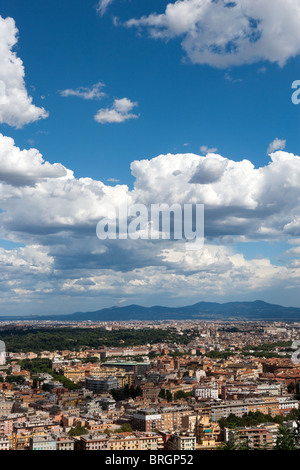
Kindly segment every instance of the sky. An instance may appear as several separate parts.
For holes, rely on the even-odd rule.
[[[0,0],[0,315],[63,314],[131,304],[178,306],[203,301],[261,300],[288,306],[300,306],[300,0],[171,0]],[[100,240],[96,235],[97,224],[107,213],[107,206],[119,207],[124,201],[149,207],[153,204],[205,204],[205,243],[199,250],[188,251],[184,240]]]

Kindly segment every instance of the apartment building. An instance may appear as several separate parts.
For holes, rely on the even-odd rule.
[[[48,451],[53,450],[66,451],[70,451],[74,450],[74,440],[70,438],[63,437],[54,435],[48,435],[46,436],[36,436],[30,437],[29,442],[29,450],[38,451]]]
[[[293,399],[289,397],[278,397],[277,400],[279,403],[279,413],[284,416],[285,416],[291,412],[292,410],[297,409],[299,408],[299,404],[298,400]]]
[[[12,433],[14,424],[16,424],[21,423],[26,421],[26,415],[24,414],[9,414],[9,415],[1,417],[0,420],[0,434],[3,434],[8,435]]]
[[[119,383],[117,378],[113,376],[110,376],[106,378],[102,378],[94,376],[90,376],[85,378],[85,388],[96,393],[104,393],[108,392],[113,389],[118,389],[119,387]]]
[[[146,383],[146,384],[142,386],[143,396],[145,399],[149,399],[153,401],[156,401],[158,398],[161,388],[160,386],[156,386],[152,383]]]
[[[193,391],[193,395],[195,398],[204,399],[212,399],[217,400],[218,398],[218,388],[216,387],[200,386],[196,386],[198,387],[194,387]]]
[[[142,347],[124,348],[111,348],[104,350],[100,352],[101,359],[103,359],[111,357],[120,357],[141,356],[147,356],[149,353],[149,348],[145,346],[146,347],[140,346]]]
[[[224,442],[234,442],[238,445],[241,445],[253,449],[261,448],[268,449],[272,449],[276,442],[277,435],[279,424],[261,424],[257,426],[254,426],[234,429],[224,428]]]
[[[73,451],[75,446],[75,443],[73,439],[72,438],[62,437],[58,436],[56,442],[56,450],[61,451]]]
[[[11,446],[10,440],[5,436],[1,435],[0,435],[0,451],[5,450],[10,450]]]
[[[29,441],[29,450],[36,451],[55,451],[56,449],[56,438],[52,436],[37,436],[35,437],[31,437]]]
[[[236,416],[241,417],[246,413],[259,411],[260,412],[271,415],[272,417],[276,416],[280,414],[279,406],[279,402],[274,398],[269,398],[257,399],[253,398],[255,399],[230,401],[229,403],[213,404],[212,407],[212,420],[216,422],[222,418],[226,418],[231,414],[235,414]]]
[[[170,438],[167,443],[167,449],[170,450],[174,450],[191,451],[195,450],[196,446],[196,438],[194,434],[186,432],[186,433],[182,432],[180,433],[174,433]]]
[[[29,420],[25,422],[18,423],[14,423],[13,428],[13,433],[17,434],[34,433],[53,432],[51,433],[58,434],[59,432],[59,424],[49,419],[45,419],[37,420],[38,419],[31,421]]]
[[[199,448],[208,448],[210,449],[216,447],[220,440],[221,434],[221,430],[218,424],[211,421],[208,416],[203,416],[198,418],[195,426],[195,430],[196,440]]]
[[[83,450],[107,450],[116,451],[151,450],[155,451],[163,448],[163,442],[162,437],[154,433],[148,433],[144,434],[138,433],[122,433],[124,434],[114,435],[109,437],[105,434],[98,434],[83,436],[80,437],[80,441],[77,445],[78,449]]]
[[[134,372],[135,375],[145,375],[150,369],[150,362],[137,362],[131,361],[133,362],[121,361],[108,361],[110,362],[103,363],[102,366],[104,368],[109,367],[113,367],[124,370],[128,372]]]
[[[116,436],[109,439],[109,450],[118,451],[142,450],[155,451],[162,448],[162,438],[158,435],[154,433],[150,434],[149,433],[145,435],[132,434]]]
[[[132,424],[134,429],[144,432],[153,431],[156,429],[163,431],[171,431],[183,428],[183,418],[192,414],[194,412],[188,407],[169,407],[158,410],[159,409],[150,409],[138,410],[138,412],[133,415]]]
[[[228,384],[222,385],[221,390],[221,395],[222,399],[227,400],[233,399],[233,400],[245,398],[250,397],[256,397],[264,395],[267,396],[280,396],[282,392],[282,385],[280,384],[260,383],[262,384],[252,383],[239,383],[237,382],[233,384]]]
[[[109,449],[109,445],[108,436],[105,434],[96,434],[92,435],[86,435],[80,436],[80,440],[75,444],[75,449],[80,450],[90,451],[95,450],[111,450]]]
[[[12,412],[13,406],[13,401],[1,400],[0,401],[0,416],[4,416],[9,414]]]

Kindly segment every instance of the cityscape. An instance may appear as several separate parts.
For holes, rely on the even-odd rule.
[[[222,450],[295,450],[300,448],[300,368],[295,343],[300,334],[300,323],[247,321],[229,322],[218,321],[96,322],[57,322],[41,321],[0,322],[0,337],[8,347],[1,355],[0,378],[0,450],[32,450],[181,451]]]

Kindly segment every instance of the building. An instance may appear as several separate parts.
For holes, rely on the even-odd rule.
[[[102,407],[99,401],[100,400],[89,400],[89,401],[82,403],[79,405],[81,413],[84,413],[92,415],[100,413],[102,411]]]
[[[276,443],[277,435],[279,424],[275,424],[261,424],[257,426],[248,427],[232,429],[224,428],[224,438],[225,442],[231,442],[236,444],[236,445],[251,449],[256,449],[260,448],[267,449],[272,449]]]
[[[10,450],[11,446],[10,440],[5,436],[0,436],[0,451],[5,450]]]
[[[104,393],[108,392],[113,389],[118,389],[119,387],[119,383],[117,377],[111,376],[110,376],[106,378],[102,378],[94,376],[90,376],[85,378],[85,388],[96,393]]]
[[[123,434],[114,435],[109,437],[105,434],[97,434],[81,436],[77,447],[81,450],[104,450],[117,451],[150,450],[155,451],[163,448],[163,438],[155,433],[121,433]]]
[[[80,436],[80,440],[78,443],[78,450],[92,451],[93,450],[109,450],[109,445],[108,436],[105,434],[99,434],[95,435],[86,435]]]
[[[104,364],[103,362],[102,367],[113,367],[124,370],[128,372],[134,372],[134,374],[138,376],[139,375],[144,376],[150,369],[150,362],[137,362],[131,361],[133,362],[121,361],[110,361],[105,363]]]
[[[156,386],[152,383],[146,383],[146,384],[142,386],[143,396],[146,399],[153,400],[151,401],[156,401],[158,398],[161,388],[160,386]]]
[[[0,416],[4,416],[8,415],[12,412],[13,406],[13,402],[11,401],[4,400],[0,400]]]
[[[145,346],[137,346],[139,347],[127,348],[112,348],[106,349],[101,351],[100,354],[101,359],[105,359],[111,357],[119,357],[124,356],[122,357],[139,356],[147,356],[149,353],[149,348]]]
[[[0,417],[0,434],[8,435],[12,434],[14,425],[15,424],[21,423],[26,421],[26,415],[24,414],[19,414],[15,413],[13,414],[9,414],[5,416]]]
[[[74,449],[75,443],[73,439],[65,437],[58,437],[56,443],[56,450],[61,451],[73,451]]]
[[[199,448],[213,448],[217,446],[220,439],[221,431],[220,427],[217,423],[211,422],[208,416],[203,416],[200,418],[198,418],[195,428],[196,440]]]
[[[147,409],[143,410],[140,410],[136,413],[133,416],[132,424],[133,428],[139,431],[145,432],[154,431],[155,429],[162,430],[162,418],[161,413],[154,409]]]
[[[163,447],[162,438],[155,433],[140,434],[138,433],[130,434],[132,433],[125,433],[120,435],[111,437],[109,440],[109,450],[118,451],[142,450],[155,451]]]
[[[45,451],[56,450],[56,438],[51,436],[52,437],[48,436],[42,437],[44,436],[38,436],[34,437],[31,437],[29,441],[29,450],[38,451]]]
[[[104,397],[99,401],[99,402],[102,408],[102,410],[107,411],[115,410],[116,406],[116,401],[110,398]]]
[[[241,417],[246,413],[253,412],[260,412],[264,414],[268,414],[274,417],[280,414],[279,403],[276,398],[267,398],[257,399],[253,399],[232,401],[228,402],[224,402],[220,404],[212,404],[212,420],[216,422],[222,418],[226,418],[231,414],[235,414],[236,416]]]
[[[50,419],[37,419],[19,423],[14,423],[13,428],[13,434],[19,435],[28,433],[32,433],[30,434],[36,433],[41,434],[45,432],[49,432],[55,434],[59,434],[59,427],[60,427],[58,423]]]
[[[52,450],[65,451],[70,451],[74,450],[74,440],[68,437],[65,437],[53,435],[47,435],[45,436],[34,436],[29,439],[29,450],[46,451]]]
[[[195,433],[196,425],[198,421],[198,413],[194,412],[193,414],[189,415],[183,417],[182,421],[183,429],[189,432]]]
[[[217,400],[218,398],[218,388],[216,387],[200,386],[198,386],[193,389],[193,395],[195,398],[204,399],[212,399]]]
[[[174,433],[170,438],[167,443],[167,449],[169,450],[173,450],[192,451],[196,449],[196,438],[194,434],[186,432],[186,433],[182,432],[180,433]]]
[[[278,397],[277,399],[279,403],[279,413],[284,416],[285,416],[291,412],[292,410],[300,408],[299,407],[299,402],[296,400],[289,397]]]
[[[156,409],[152,408],[142,410],[138,410],[138,412],[133,415],[132,424],[133,428],[143,432],[147,432],[156,430],[163,431],[169,431],[182,430],[184,417],[191,415],[194,411],[188,407],[168,407],[160,409]]]

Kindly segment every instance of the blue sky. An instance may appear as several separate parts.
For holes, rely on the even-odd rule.
[[[127,183],[131,184],[130,161],[146,157],[150,158],[161,153],[190,151],[198,153],[201,146],[216,147],[223,155],[236,160],[247,157],[257,166],[266,162],[268,145],[275,137],[287,139],[287,150],[299,154],[299,109],[291,103],[291,84],[299,75],[299,58],[292,59],[283,69],[276,64],[261,62],[248,66],[217,69],[183,61],[184,55],[180,46],[180,40],[165,42],[149,39],[145,33],[138,37],[136,31],[112,25],[112,16],[117,16],[124,20],[154,11],[163,12],[169,1],[115,1],[102,18],[96,15],[95,0],[71,0],[31,1],[11,0],[1,2],[2,17],[13,16],[19,31],[18,53],[25,65],[27,87],[35,102],[45,107],[51,113],[48,119],[16,132],[5,128],[5,133],[14,137],[18,145],[25,147],[32,141],[51,163],[58,161],[73,169],[77,176],[92,176],[98,178],[118,178]],[[125,96],[139,103],[136,111],[141,117],[137,120],[127,122],[120,126],[99,126],[93,119],[93,115],[100,107],[110,105],[112,100]],[[103,81],[108,96],[100,102],[80,100],[76,98],[62,99],[57,91],[82,86],[88,87]],[[234,79],[243,81],[234,83],[225,79],[226,73]],[[268,69],[263,74],[259,71],[264,67]]]
[[[89,0],[0,0],[0,14],[6,26],[10,17],[18,30],[16,45],[7,48],[23,61],[24,83],[19,79],[20,88],[32,97],[35,108],[28,119],[9,102],[1,115],[0,134],[15,141],[10,151],[36,148],[45,161],[73,171],[72,188],[81,178],[90,178],[92,182],[81,187],[77,205],[70,207],[69,233],[65,226],[66,215],[49,214],[49,228],[42,216],[61,197],[58,207],[66,204],[70,189],[49,186],[49,182],[22,183],[5,179],[8,171],[2,177],[2,211],[0,242],[4,267],[2,313],[36,313],[40,310],[70,312],[132,302],[150,305],[156,303],[178,305],[200,300],[261,299],[300,306],[298,264],[298,182],[300,107],[291,102],[293,80],[300,79],[299,0],[276,0],[276,15],[267,0],[259,0],[257,10],[246,0],[237,0],[232,7],[227,1],[193,0],[170,1],[150,0],[116,0],[105,3]],[[158,155],[195,155],[215,161],[214,154],[230,162],[231,184],[241,185],[240,227],[220,234],[217,220],[213,220],[206,254],[192,260],[175,254],[166,256],[164,246],[154,248],[139,245],[120,249],[120,257],[127,261],[123,264],[114,259],[115,248],[105,247],[106,255],[95,257],[95,243],[89,230],[97,217],[97,210],[91,215],[92,202],[83,200],[87,193],[94,191],[93,181],[101,181],[107,188],[125,184],[136,199],[151,200],[151,190],[146,194],[133,190],[161,183],[152,202],[174,202],[165,188],[174,184],[164,173],[166,166],[155,159]],[[196,201],[207,204],[209,219],[221,218],[231,209],[236,217],[239,196],[229,195],[226,180],[209,189],[208,183],[194,188]],[[151,166],[136,165],[132,175],[131,163],[148,159]],[[273,142],[273,152],[278,152],[272,167],[268,149]],[[244,160],[253,163],[254,169],[233,165]],[[22,169],[25,180],[31,175],[30,163]],[[28,212],[27,223],[19,224],[21,207],[23,215]],[[5,45],[12,24],[0,36]],[[183,182],[175,196],[187,193]],[[166,157],[172,169],[178,160]],[[190,160],[184,156],[188,171],[192,171]],[[244,33],[231,32],[233,24]],[[252,17],[259,25],[255,27],[248,23]],[[255,265],[261,259],[265,260],[264,267]],[[10,162],[6,149],[2,158]],[[234,281],[245,276],[245,284]],[[118,122],[104,122],[109,116]],[[86,262],[79,262],[83,250]],[[175,275],[174,290],[169,285]],[[39,219],[42,223],[38,230],[35,225]],[[17,286],[8,279],[18,279]],[[258,35],[250,40],[250,33]],[[158,182],[156,172],[162,175]]]

